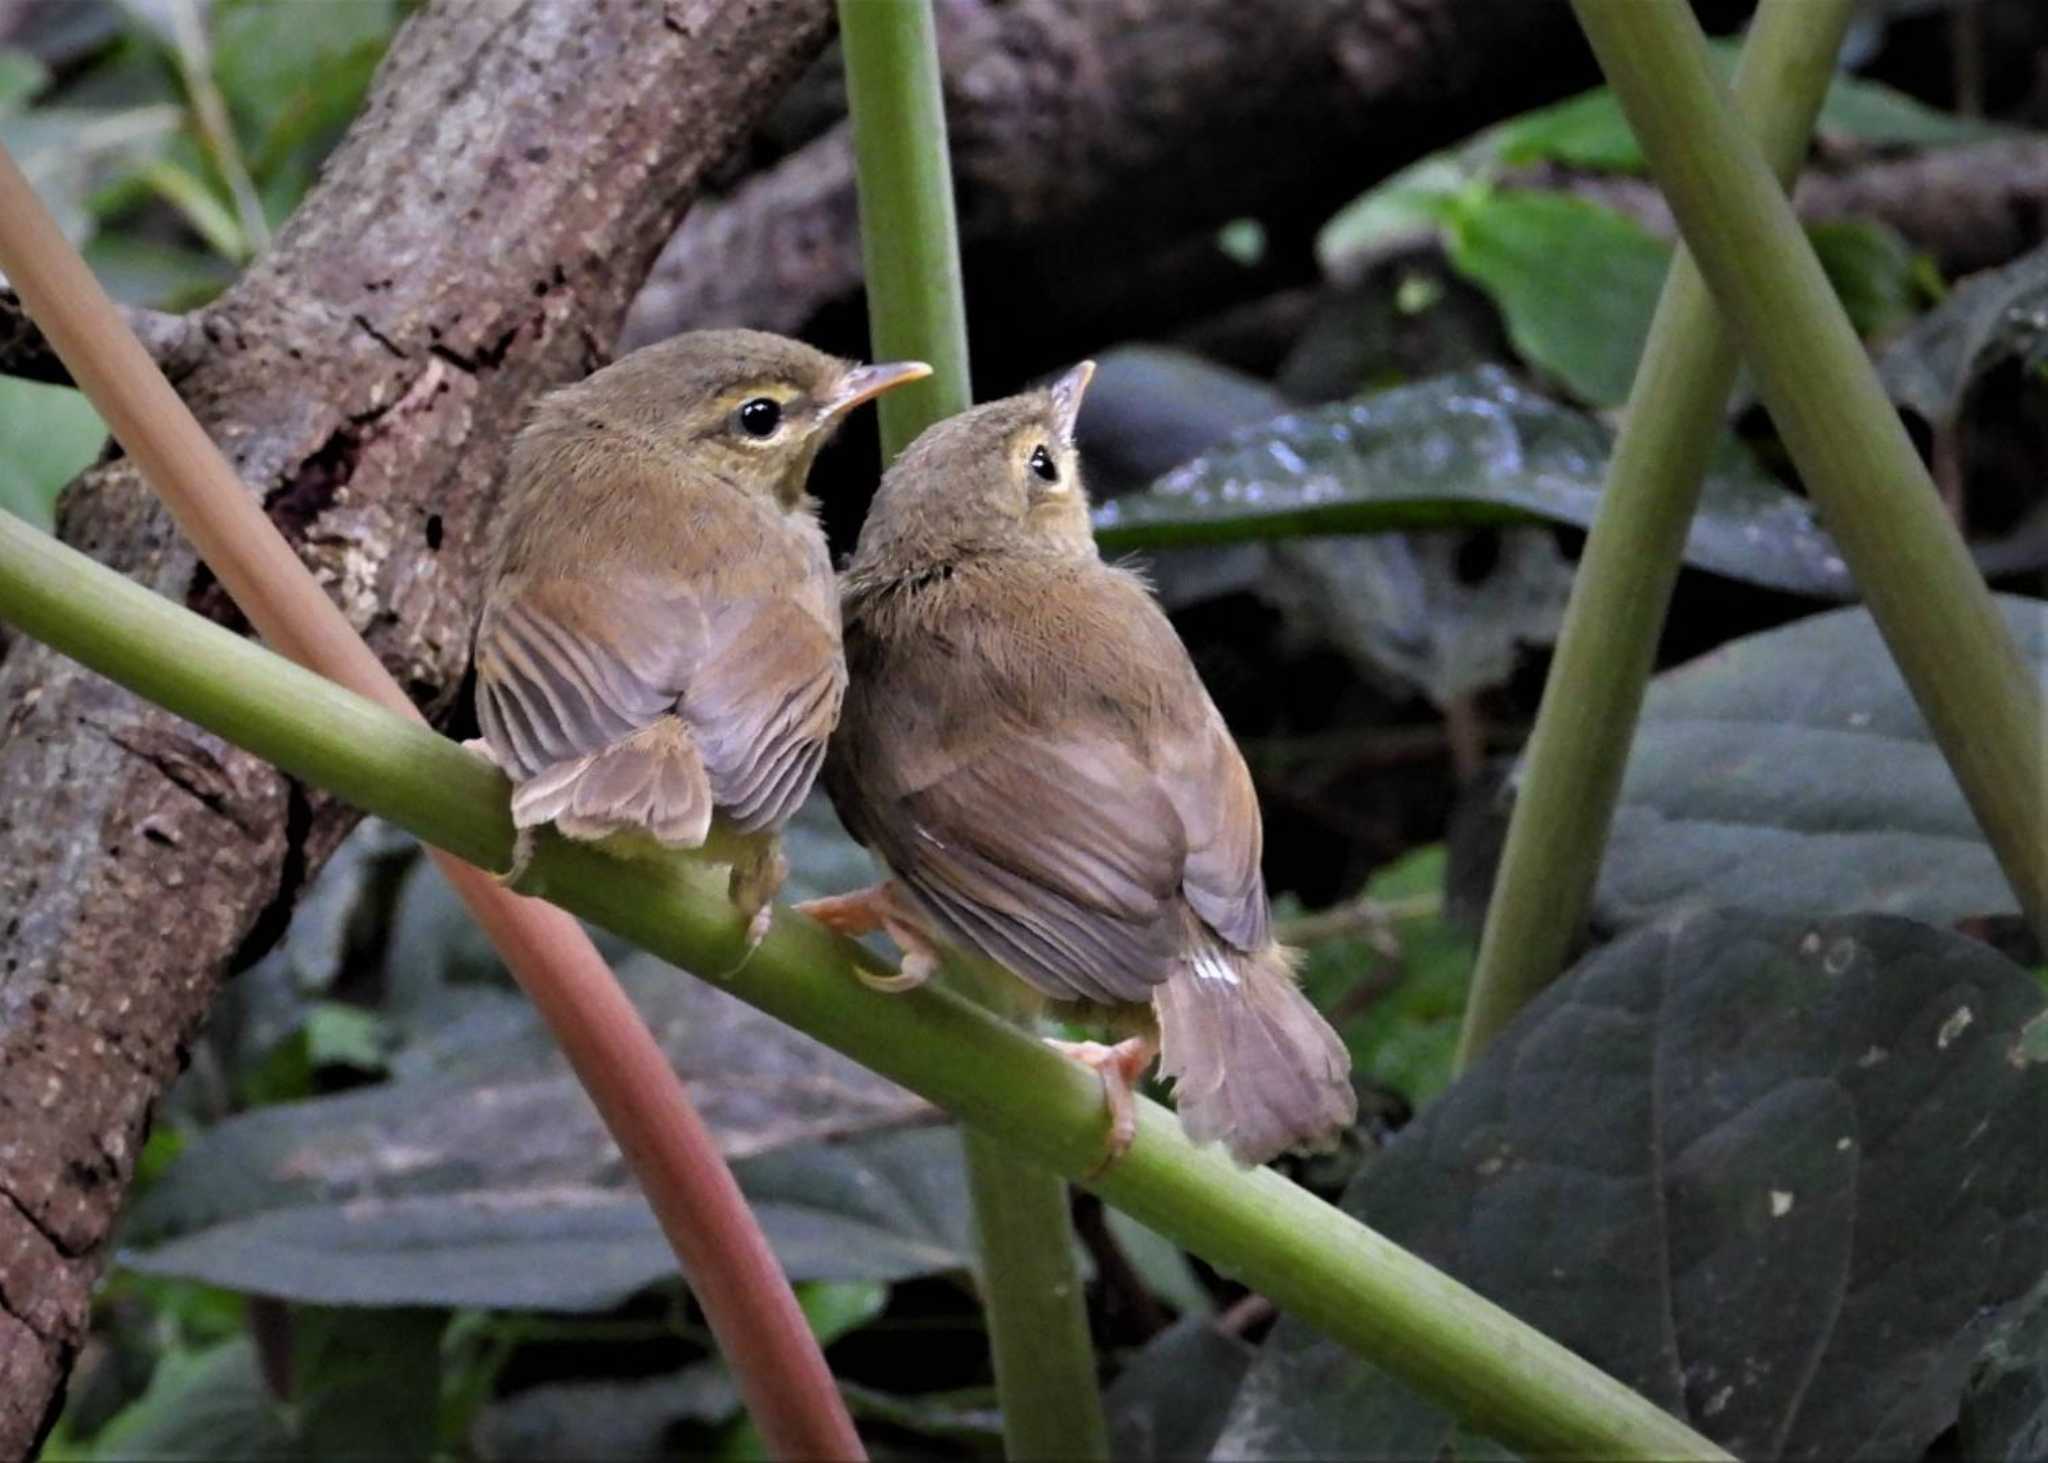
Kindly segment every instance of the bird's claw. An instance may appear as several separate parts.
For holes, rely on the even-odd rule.
[[[840,934],[855,938],[881,929],[904,952],[898,970],[890,975],[857,968],[856,977],[870,989],[886,994],[901,994],[923,985],[936,974],[942,962],[941,953],[893,883],[882,883],[847,894],[804,901],[795,909]]]
[[[1110,1121],[1102,1157],[1081,1177],[1084,1182],[1101,1177],[1126,1155],[1136,1136],[1136,1085],[1158,1052],[1154,1041],[1139,1035],[1111,1045],[1090,1041],[1074,1042],[1048,1038],[1045,1045],[1095,1072],[1102,1083]]]

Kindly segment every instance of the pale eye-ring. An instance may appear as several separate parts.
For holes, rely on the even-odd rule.
[[[769,397],[757,397],[746,402],[738,408],[736,418],[742,431],[753,438],[766,439],[774,434],[782,421],[782,409],[779,403]]]
[[[1041,445],[1034,449],[1028,461],[1029,468],[1038,478],[1049,484],[1058,483],[1060,475],[1058,467],[1045,447]]]

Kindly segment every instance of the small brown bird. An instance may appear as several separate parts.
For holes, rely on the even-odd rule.
[[[940,942],[961,945],[1001,964],[1067,1015],[1100,1016],[1139,1034],[1114,1046],[1055,1043],[1102,1073],[1111,1112],[1110,1158],[1128,1148],[1136,1123],[1130,1085],[1159,1052],[1191,1138],[1223,1141],[1239,1163],[1256,1164],[1290,1148],[1329,1146],[1356,1117],[1346,1048],[1295,986],[1292,954],[1274,941],[1260,866],[1261,818],[1245,763],[1172,627],[1138,575],[1102,562],[1094,543],[1072,432],[1093,363],[1081,364],[1050,387],[967,411],[924,432],[885,476],[842,585],[851,685],[824,779],[846,826],[888,865],[891,882],[801,907],[848,934],[882,927],[905,951],[901,974],[877,984],[900,990],[931,975]]]
[[[531,829],[551,822],[568,838],[605,841],[624,853],[639,845],[698,849],[732,866],[730,890],[755,943],[767,932],[770,900],[787,872],[776,834],[810,789],[841,706],[846,679],[833,568],[805,481],[817,450],[853,406],[930,372],[921,362],[856,366],[789,339],[750,330],[691,332],[642,349],[542,399],[513,446],[475,649],[482,750],[514,780],[513,817],[522,837],[513,873],[523,866]]]

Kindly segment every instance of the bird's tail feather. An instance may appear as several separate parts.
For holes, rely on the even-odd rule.
[[[1256,1165],[1290,1149],[1330,1149],[1356,1118],[1356,1098],[1349,1079],[1350,1058],[1340,1039],[1295,985],[1296,953],[1274,943],[1251,955],[1223,948],[1206,930],[1195,951],[1153,995],[1161,1036],[1161,1075],[1175,1079],[1176,1104],[1185,1131],[1197,1142],[1221,1140],[1239,1164]]]
[[[553,822],[567,838],[597,840],[624,833],[646,835],[664,847],[699,847],[705,842],[714,808],[705,768],[687,728],[673,716],[664,716],[648,727],[593,754],[552,765],[516,788],[512,804],[515,825],[522,829]]]

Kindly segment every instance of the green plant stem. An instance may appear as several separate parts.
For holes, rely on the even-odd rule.
[[[1462,1070],[1532,997],[1560,973],[1586,917],[1646,687],[1712,448],[1720,435],[1740,356],[1688,249],[1680,245],[1661,293],[1550,668],[1487,917],[1459,1040],[1456,1063]],[[1780,185],[1790,185],[1828,86],[1854,0],[1766,0],[1745,43],[1734,86],[1740,107]]]
[[[932,377],[881,398],[880,425],[885,463],[926,427],[971,405],[964,299],[936,39],[929,0],[839,0],[855,154],[871,334],[876,359],[922,359],[933,367]],[[1020,1159],[998,1136],[971,1129],[965,1136],[968,1182],[976,1229],[982,1292],[1009,1459],[1107,1459],[1107,1433],[1072,1232],[1066,1184],[1059,1174]],[[968,981],[968,989],[987,1007],[1009,1015],[1001,981]]]
[[[877,359],[921,359],[933,368],[932,376],[891,391],[878,400],[884,460],[889,462],[927,426],[965,409],[971,401],[966,324],[949,156],[934,27],[929,0],[840,0],[839,9],[856,164],[865,275],[873,348]]]
[[[1725,1456],[1692,1430],[1536,1331],[1270,1170],[1240,1171],[1216,1148],[1195,1149],[1167,1110],[1140,1100],[1137,1137],[1125,1158],[1086,1186],[1508,1445],[1535,1456],[1690,1458]],[[898,996],[874,993],[855,978],[855,968],[882,969],[870,951],[782,910],[764,943],[745,962],[745,929],[710,869],[685,858],[625,861],[548,835],[542,838],[524,887],[613,930],[916,1091],[1040,1165],[1073,1178],[1087,1173],[1100,1156],[1107,1121],[1098,1080],[970,1001],[932,986]],[[477,865],[505,868],[513,836],[504,776],[444,738],[155,595],[6,515],[0,513],[0,619],[276,765]]]
[[[1963,543],[1784,196],[1723,98],[1708,67],[1704,38],[1684,0],[1575,0],[1575,9],[1722,312],[1743,346],[1775,424],[1837,541],[1897,664],[2036,933],[2048,938],[2048,805],[2042,696]]]
[[[973,1127],[962,1133],[978,1251],[982,1257],[981,1290],[987,1312],[1007,1458],[1013,1461],[1076,1458],[1107,1459],[1109,1451],[1082,1288],[1073,1252],[1067,1186],[1062,1176],[1021,1160],[1007,1142]]]

